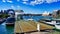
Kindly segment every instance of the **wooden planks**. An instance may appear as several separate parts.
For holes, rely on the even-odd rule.
[[[25,33],[26,32],[37,31],[37,23],[39,23],[40,25],[40,30],[51,29],[53,29],[53,26],[50,26],[46,24],[37,22],[36,24],[36,22],[32,21],[27,21],[21,20],[19,22],[18,20],[15,24],[15,27],[14,32],[17,33]]]
[[[47,30],[52,29],[55,27],[42,23],[39,23],[40,25],[40,30],[44,30],[49,29]]]
[[[21,33],[25,32],[36,31],[37,27],[36,29],[36,25],[35,27],[32,23],[31,25],[32,22],[26,21],[19,21],[15,23],[15,33]]]

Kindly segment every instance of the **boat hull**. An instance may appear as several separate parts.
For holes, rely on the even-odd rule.
[[[6,23],[6,26],[14,26],[14,23]]]

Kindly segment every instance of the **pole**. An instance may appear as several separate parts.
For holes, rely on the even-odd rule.
[[[41,24],[37,23],[37,29],[39,33],[40,31],[40,25]]]

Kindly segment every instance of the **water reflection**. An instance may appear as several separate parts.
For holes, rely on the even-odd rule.
[[[4,22],[3,24],[0,24],[0,34],[13,34],[14,30],[14,26],[6,26]]]

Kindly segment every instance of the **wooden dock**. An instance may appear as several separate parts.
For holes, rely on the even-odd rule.
[[[25,32],[37,31],[37,27],[36,26],[37,24],[35,22],[31,21],[21,21],[23,20],[16,22],[15,25],[15,31],[14,29],[15,34],[18,33],[25,33],[23,32],[27,33]]]
[[[17,21],[15,24],[14,33],[16,34],[19,33],[17,34],[21,33],[25,33],[37,31],[37,23],[33,21],[29,21],[19,20],[21,21]],[[49,29],[53,29],[53,26],[50,26],[42,23],[38,23],[40,24],[40,30]]]

